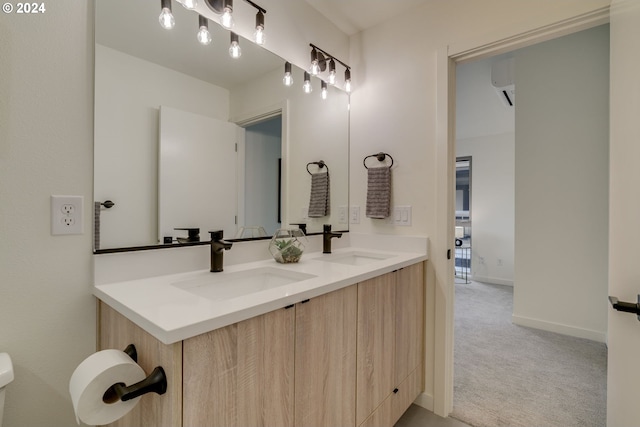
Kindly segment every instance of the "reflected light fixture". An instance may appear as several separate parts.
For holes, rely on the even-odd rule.
[[[197,34],[197,40],[203,45],[208,45],[212,42],[212,38],[208,28],[208,19],[200,14],[199,16],[199,30]]]
[[[331,58],[329,62],[329,72],[328,83],[332,85],[335,85],[336,81],[336,66],[334,58]]]
[[[182,4],[183,7],[189,10],[193,10],[197,7],[198,3],[198,0],[178,0],[179,3]]]
[[[292,86],[293,84],[293,79],[291,71],[292,67],[290,62],[285,62],[285,71],[283,79],[283,84],[286,86]]]
[[[323,100],[326,100],[327,98],[328,92],[327,81],[326,83],[323,79],[321,82],[321,96]]]
[[[241,55],[241,49],[239,43],[239,38],[237,34],[233,32],[230,33],[231,44],[229,49],[229,53],[232,58],[239,58]]]
[[[318,74],[325,71],[328,63],[329,67],[329,72],[327,78],[322,78],[324,82],[335,86],[337,77],[336,70],[336,62],[340,63],[345,69],[345,80],[344,87],[345,91],[350,92],[352,88],[350,66],[324,50],[313,44],[310,45],[312,49],[311,54],[311,61],[310,74]]]
[[[225,28],[230,29],[234,27],[234,22],[232,14],[233,10],[233,5],[232,0],[224,0],[224,7],[222,15],[220,19],[220,24]]]
[[[310,81],[310,75],[308,72],[304,72],[304,80],[303,89],[306,94],[311,93],[313,89]]]
[[[159,16],[159,23],[163,28],[168,30],[174,28],[175,24],[175,20],[172,14],[171,5],[171,0],[161,0],[161,12]]]
[[[264,14],[262,10],[258,10],[256,17],[256,25],[254,35],[254,39],[257,45],[264,45],[265,41],[264,26]]]

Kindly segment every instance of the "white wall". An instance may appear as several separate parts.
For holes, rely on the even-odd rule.
[[[15,379],[7,388],[3,427],[69,426],[76,425],[68,390],[69,379],[76,366],[95,349],[95,302],[91,295],[92,271],[93,79],[93,3],[73,0],[46,1],[46,13],[34,15],[3,14],[0,18],[0,168],[0,262],[0,352],[8,352],[14,361]],[[84,195],[84,235],[50,236],[50,198],[52,194]]]
[[[457,141],[457,156],[472,156],[471,171],[471,223],[472,261],[471,272],[474,280],[491,283],[513,285],[514,273],[514,150],[515,134],[512,132],[495,135],[481,136]]]
[[[95,116],[95,154],[96,158],[94,176],[96,192],[94,196],[96,201],[112,200],[116,206],[101,211],[100,249],[158,243],[158,147],[159,109],[161,105],[201,115],[226,121],[229,115],[229,91],[175,71],[154,64],[101,45],[96,45]]]
[[[515,175],[516,245],[514,307],[513,319],[517,323],[604,341],[606,332],[608,256],[608,190],[609,26],[605,25],[521,50],[516,55],[516,72],[517,86]]]

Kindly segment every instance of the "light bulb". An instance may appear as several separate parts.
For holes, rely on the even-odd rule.
[[[208,45],[211,43],[212,39],[211,35],[207,27],[205,26],[201,26],[200,29],[197,34],[197,40],[203,45]]]
[[[332,57],[329,63],[329,72],[328,83],[331,85],[335,85],[336,81],[336,66],[335,61]]]
[[[335,85],[336,81],[336,74],[335,70],[331,70],[328,77],[328,83],[332,85]]]
[[[326,100],[327,98],[328,93],[327,84],[325,81],[322,81],[321,84],[321,96],[323,100]]]
[[[309,73],[305,72],[304,74],[304,78],[303,91],[308,94],[312,92],[312,86],[310,82],[310,77]]]
[[[256,30],[254,33],[254,39],[257,45],[264,45],[265,41],[265,36],[263,27],[258,26],[257,28],[256,26]]]
[[[314,59],[311,64],[310,71],[311,75],[318,75],[320,70],[319,69],[319,64],[317,59]]]
[[[351,76],[350,70],[348,67],[345,71],[345,83],[344,88],[347,93],[349,93],[352,91]]]
[[[229,49],[229,53],[232,58],[239,58],[241,55],[241,49],[239,43],[239,38],[237,34],[232,32],[230,34],[231,44]]]
[[[229,7],[225,7],[222,15],[220,19],[220,22],[222,26],[228,29],[229,29],[233,28],[234,24],[233,16],[232,15],[232,11]]]
[[[189,10],[193,10],[197,7],[198,3],[198,0],[178,0],[178,2],[182,4],[183,7]]]
[[[291,63],[289,62],[285,62],[285,71],[283,79],[283,83],[285,86],[289,86],[293,85],[293,79],[291,71]]]
[[[159,17],[159,22],[161,26],[165,29],[169,30],[175,27],[175,20],[171,12],[170,8],[164,7],[161,12],[161,13]]]
[[[255,43],[259,45],[264,45],[265,41],[264,26],[264,14],[262,10],[258,10],[256,17],[256,21],[254,36]]]

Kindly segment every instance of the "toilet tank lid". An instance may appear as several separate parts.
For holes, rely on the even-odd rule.
[[[12,362],[10,357],[8,353],[0,353],[0,388],[4,387],[8,384],[14,380],[14,374]]]

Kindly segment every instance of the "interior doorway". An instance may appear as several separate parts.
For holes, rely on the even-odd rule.
[[[494,269],[484,278],[496,277],[509,261],[503,254],[515,253],[515,233],[518,229],[521,241],[519,253],[519,274],[513,295],[520,293],[520,299],[513,298],[513,314],[508,313],[504,319],[508,325],[517,324],[580,338],[588,338],[597,345],[599,340],[597,326],[590,330],[582,325],[596,325],[606,310],[596,305],[589,313],[589,318],[574,310],[575,315],[566,315],[572,310],[556,311],[547,302],[550,296],[546,288],[551,282],[554,295],[574,292],[572,287],[582,287],[590,278],[565,277],[554,271],[555,258],[547,262],[543,253],[529,252],[529,248],[539,248],[557,240],[562,244],[562,231],[554,228],[563,221],[545,222],[547,212],[552,211],[559,217],[572,217],[572,224],[595,224],[589,227],[572,228],[571,236],[581,241],[596,239],[588,247],[606,248],[607,236],[594,235],[593,230],[606,230],[606,212],[593,211],[592,205],[606,206],[608,164],[606,160],[608,111],[599,108],[591,112],[586,105],[606,105],[608,76],[605,72],[594,72],[582,86],[574,85],[574,75],[591,64],[595,68],[605,68],[608,63],[608,27],[598,27],[512,53],[521,66],[518,81],[518,106],[526,105],[518,114],[519,128],[510,139],[487,135],[473,139],[474,144],[485,144],[503,139],[512,146],[510,150],[494,151],[479,162],[487,170],[480,173],[483,183],[493,176],[492,184],[483,196],[494,198],[480,210],[482,219],[499,216],[507,210],[512,210],[511,249],[500,239],[493,239],[506,221],[498,221],[491,227],[485,222],[481,233],[477,233],[474,215],[468,215],[474,224],[474,259]],[[606,273],[605,254],[586,262],[587,253],[575,262],[589,277]],[[587,178],[594,174],[598,176],[591,192],[582,193],[574,188],[563,188],[564,176]],[[496,198],[500,185],[511,180],[511,194],[518,187],[519,200],[501,208]],[[606,301],[606,276],[590,287],[589,299]],[[505,152],[511,156],[514,171],[509,178],[499,176],[500,156]],[[571,160],[582,159],[576,164],[591,163],[588,175],[561,161],[561,153],[571,153]],[[456,223],[464,214],[464,194],[457,191],[458,161],[456,161]],[[604,405],[604,400],[594,403],[577,403],[577,412]],[[497,407],[518,394],[516,385],[507,397],[495,399]],[[508,360],[515,352],[497,353],[493,359]],[[598,137],[586,143],[583,128],[592,133],[598,133]],[[578,92],[596,94],[593,102],[580,98]],[[511,88],[507,106],[514,107],[515,88]],[[475,160],[481,149],[467,147],[467,154],[473,152]],[[531,70],[545,60],[550,62],[540,70]],[[509,382],[506,376],[500,380],[504,389]],[[474,190],[474,210],[480,193]],[[565,79],[555,87],[548,82]],[[589,54],[594,62],[582,63]],[[558,315],[571,319],[563,324]],[[555,96],[564,97],[563,102],[555,102]],[[508,284],[493,280],[486,281],[499,285]],[[583,58],[573,52],[588,52]],[[505,91],[495,91],[500,99]],[[558,370],[565,373],[560,360]],[[595,119],[600,124],[591,128]],[[585,374],[585,387],[590,376]],[[492,239],[493,249],[486,243]],[[547,413],[560,413],[552,409]],[[545,78],[535,79],[544,73]],[[512,403],[510,407],[523,406]],[[578,375],[566,375],[572,379]],[[488,396],[480,391],[477,395]],[[475,245],[482,246],[478,252]]]

